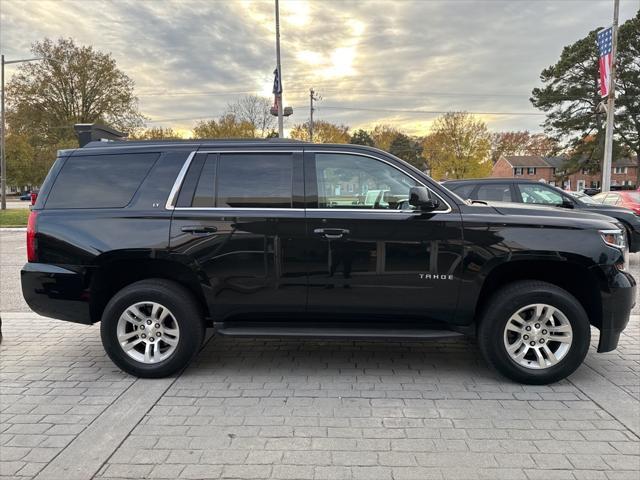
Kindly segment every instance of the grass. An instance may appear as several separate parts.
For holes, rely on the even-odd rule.
[[[0,210],[0,227],[25,227],[27,224],[27,222],[30,211],[30,209],[20,208],[18,209],[14,209]]]

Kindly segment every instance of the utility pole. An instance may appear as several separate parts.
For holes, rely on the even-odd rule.
[[[0,180],[0,210],[6,210],[6,184],[7,180],[6,169],[7,171],[5,152],[5,122],[6,124],[5,115],[5,65],[43,60],[45,58],[33,58],[9,61],[5,61],[4,55],[0,55],[0,74],[1,80],[0,105],[1,118],[0,125]]]
[[[617,38],[619,7],[619,0],[614,0],[614,13],[612,35],[612,62],[610,80],[607,103],[607,116],[604,157],[602,171],[602,186],[601,191],[604,192],[610,191],[612,162],[613,134],[614,126],[615,104],[615,88],[616,66]]]
[[[279,87],[279,93],[276,93],[277,97],[278,119],[278,137],[283,139],[283,116],[282,93],[282,73],[281,68],[280,45],[280,37],[279,14],[279,0],[275,0],[275,10],[276,32],[276,45],[277,67],[277,71]]]
[[[313,143],[313,130],[314,124],[313,115],[315,110],[314,105],[314,101],[318,101],[322,99],[322,97],[316,94],[312,87],[310,90],[310,111],[309,134],[309,141]]]

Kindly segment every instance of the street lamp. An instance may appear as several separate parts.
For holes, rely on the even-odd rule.
[[[43,60],[43,57],[5,61],[4,55],[0,55],[0,63],[1,89],[0,94],[1,98],[0,102],[1,104],[0,149],[0,193],[1,197],[0,206],[1,210],[6,210],[6,172],[5,141],[5,89],[4,85],[5,71],[5,65]]]

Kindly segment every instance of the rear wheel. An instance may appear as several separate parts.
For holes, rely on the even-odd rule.
[[[106,352],[115,364],[125,371],[136,376],[154,378],[168,376],[184,368],[192,360],[202,343],[204,336],[204,325],[198,306],[190,292],[175,282],[159,279],[151,279],[134,283],[122,289],[109,301],[102,315],[101,332],[102,341]]]
[[[585,358],[590,342],[590,324],[585,311],[576,298],[566,291],[552,284],[536,281],[521,281],[503,288],[494,295],[484,309],[478,330],[479,345],[484,358],[499,371],[506,376],[519,382],[531,384],[545,384],[554,382],[564,378],[574,372]]]

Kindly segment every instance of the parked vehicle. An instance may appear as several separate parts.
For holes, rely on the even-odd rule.
[[[611,192],[606,192],[598,194],[592,197],[597,203],[605,205],[610,205],[622,207],[632,210],[638,215],[640,215],[640,192],[636,191],[613,191]]]
[[[517,381],[541,385],[564,378],[580,365],[589,348],[591,324],[600,330],[598,352],[614,350],[636,298],[636,282],[628,272],[628,252],[622,225],[610,218],[578,211],[524,205],[466,202],[408,164],[378,149],[353,145],[319,145],[288,141],[196,141],[176,142],[94,142],[80,149],[60,151],[32,210],[27,231],[28,262],[21,273],[24,298],[36,313],[82,324],[101,322],[101,340],[110,358],[125,371],[143,377],[163,377],[184,368],[202,345],[205,327],[213,327],[218,335],[429,340],[467,335],[477,336],[483,357],[505,375]]]
[[[640,216],[630,209],[615,205],[608,205],[592,200],[590,196],[584,194],[578,195],[567,192],[548,184],[532,180],[527,180],[512,178],[486,178],[484,179],[476,179],[454,180],[443,182],[444,186],[464,198],[479,200],[499,201],[552,206],[602,214],[613,218],[623,225],[627,235],[630,251],[635,252],[640,251]]]
[[[31,195],[32,195],[31,191],[26,191],[28,192],[24,192],[21,196],[20,194],[19,200],[24,201],[31,201]]]

